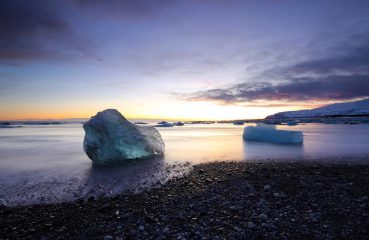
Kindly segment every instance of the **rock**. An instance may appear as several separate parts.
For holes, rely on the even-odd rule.
[[[247,226],[249,227],[247,228],[254,229],[256,228],[256,225],[252,222],[248,222]]]
[[[209,178],[207,178],[205,180],[207,183],[211,183],[213,181]]]
[[[150,158],[163,155],[165,146],[160,134],[154,127],[137,126],[126,120],[116,109],[108,109],[101,112],[99,112],[83,125],[85,132],[85,136],[83,146],[84,150],[88,156],[95,164],[102,165],[109,165],[122,163],[128,160]]]
[[[92,202],[90,201],[95,201],[95,197],[94,196],[90,196],[87,200],[87,201]]]
[[[269,185],[265,185],[264,188],[264,190],[269,191],[267,190],[271,190],[271,186]]]
[[[0,199],[0,208],[7,207],[7,204],[5,200],[4,199]]]
[[[268,220],[268,216],[265,214],[263,213],[259,215],[260,220],[263,221],[267,221]]]
[[[138,228],[139,231],[142,231],[146,228],[142,225],[140,225]]]

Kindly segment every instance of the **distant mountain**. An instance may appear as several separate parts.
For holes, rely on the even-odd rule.
[[[341,116],[358,116],[369,115],[369,99],[364,99],[366,100],[362,100],[351,102],[341,103],[337,103],[313,109],[307,110],[280,112],[273,115],[268,116],[267,119],[290,118],[318,117]]]

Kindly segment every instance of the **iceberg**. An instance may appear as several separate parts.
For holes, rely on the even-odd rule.
[[[293,126],[297,125],[297,122],[293,121],[290,121],[288,122],[287,123],[288,126]]]
[[[149,123],[144,122],[134,122],[134,124],[139,125],[145,125]]]
[[[0,128],[20,128],[23,126],[14,126],[4,125],[0,125]]]
[[[184,123],[179,121],[180,122],[176,122],[172,124],[175,126],[184,126]]]
[[[109,109],[99,112],[83,125],[85,131],[85,135],[83,144],[83,148],[87,155],[95,164],[102,165],[110,165],[117,164],[136,159],[150,158],[163,155],[164,153],[165,146],[160,134],[154,127],[142,126],[137,126],[130,122],[120,113],[115,109]]]
[[[275,143],[288,144],[301,144],[303,141],[303,135],[302,131],[279,130],[277,130],[275,126],[271,125],[262,124],[258,124],[255,126],[248,126],[244,128],[243,139],[247,141],[258,141]]]

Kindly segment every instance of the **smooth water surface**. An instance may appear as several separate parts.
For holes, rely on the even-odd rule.
[[[279,129],[300,130],[304,131],[304,143],[300,145],[283,145],[255,142],[243,142],[242,135],[244,126],[237,126],[230,124],[196,124],[170,128],[158,128],[166,145],[165,157],[160,159],[136,161],[120,166],[103,168],[94,166],[83,151],[82,146],[84,132],[81,124],[62,124],[41,126],[25,125],[19,128],[0,129],[0,199],[8,205],[25,204],[40,202],[64,201],[92,195],[111,195],[127,189],[136,190],[144,186],[150,186],[164,182],[171,177],[180,175],[188,169],[190,164],[213,161],[231,160],[244,161],[286,160],[290,159],[303,161],[310,158],[324,158],[328,161],[336,161],[345,157],[369,155],[369,125],[343,125],[309,124],[294,126],[278,126]]]

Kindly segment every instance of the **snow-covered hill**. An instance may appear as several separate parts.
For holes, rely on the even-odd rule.
[[[369,115],[369,99],[363,99],[365,100],[353,101],[355,102],[337,103],[318,108],[308,110],[290,111],[277,113],[273,115],[268,116],[267,119],[284,118],[294,118],[313,117],[336,116],[346,116],[365,115]]]

